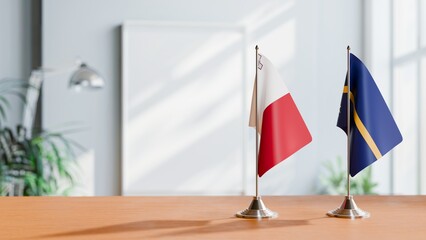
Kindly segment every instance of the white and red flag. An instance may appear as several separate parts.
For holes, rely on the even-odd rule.
[[[267,58],[259,54],[258,59],[258,73],[253,92],[249,126],[256,127],[256,91],[258,95],[257,104],[258,133],[260,134],[260,143],[258,161],[258,173],[260,177],[270,169],[312,141],[311,135],[286,86],[273,65]],[[256,90],[256,84],[258,89]]]

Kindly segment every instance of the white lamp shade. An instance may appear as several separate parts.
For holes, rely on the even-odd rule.
[[[87,66],[86,64],[82,63],[79,67],[73,74],[70,79],[69,86],[72,88],[78,88],[99,89],[103,87],[104,85],[104,79],[93,69]]]

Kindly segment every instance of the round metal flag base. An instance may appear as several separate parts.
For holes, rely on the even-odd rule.
[[[278,214],[277,213],[272,211],[267,208],[266,207],[260,197],[253,197],[253,199],[249,207],[246,209],[237,213],[236,216],[242,218],[255,218],[259,219],[264,218],[274,218],[278,216]]]
[[[345,198],[341,206],[338,208],[334,210],[328,212],[327,215],[331,217],[348,218],[354,219],[357,218],[367,218],[371,216],[368,212],[361,210],[363,209],[358,208],[354,200],[352,195],[349,196],[345,196]]]

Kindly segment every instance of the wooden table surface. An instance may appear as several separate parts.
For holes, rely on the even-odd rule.
[[[354,239],[358,240],[373,239],[426,239],[426,196],[356,196],[355,199],[359,207],[371,213],[371,217],[367,219],[350,220],[326,217],[325,212],[339,206],[344,197],[340,196],[285,196],[267,197],[262,198],[269,208],[279,213],[279,218],[268,220],[253,220],[235,218],[234,213],[247,207],[252,197],[6,197],[0,198],[0,239],[159,239],[317,239]]]

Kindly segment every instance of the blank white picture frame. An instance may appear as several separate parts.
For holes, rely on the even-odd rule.
[[[121,140],[122,146],[122,195],[243,195],[245,183],[245,159],[247,144],[248,115],[247,90],[253,79],[246,79],[246,39],[245,29],[239,26],[202,23],[180,23],[127,21],[122,25],[122,84],[121,88],[122,112]]]

